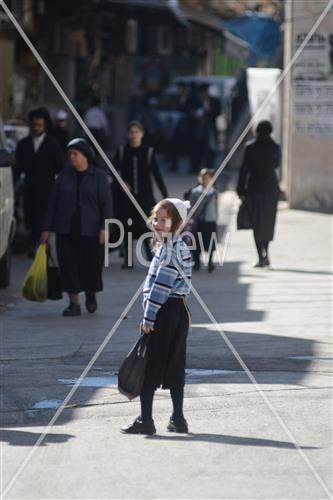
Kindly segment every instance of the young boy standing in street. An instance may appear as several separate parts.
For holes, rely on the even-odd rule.
[[[212,186],[205,195],[193,214],[193,219],[195,227],[194,236],[196,245],[193,252],[194,266],[194,270],[198,271],[200,268],[200,256],[203,250],[209,253],[208,260],[208,272],[212,272],[215,267],[212,261],[214,252],[216,248],[215,242],[217,227],[218,203],[218,194],[216,189]],[[205,168],[199,172],[198,179],[199,185],[191,190],[189,196],[191,207],[193,207],[207,187],[214,174],[213,170]]]
[[[143,290],[143,300],[144,314],[142,324],[143,333],[151,335],[148,347],[148,361],[146,369],[144,383],[140,395],[141,415],[130,424],[121,429],[123,433],[152,435],[156,432],[152,414],[153,401],[155,390],[160,386],[164,389],[169,389],[173,405],[173,412],[166,430],[173,432],[188,433],[188,426],[183,413],[183,407],[185,376],[186,344],[190,320],[189,313],[185,300],[190,291],[192,261],[190,252],[187,246],[180,236],[178,231],[186,219],[189,203],[179,199],[169,198],[163,200],[156,204],[152,211],[151,220],[152,227],[158,238],[156,252],[150,266]]]

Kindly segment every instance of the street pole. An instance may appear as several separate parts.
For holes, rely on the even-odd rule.
[[[281,187],[288,201],[290,198],[290,181],[291,167],[290,165],[292,160],[291,153],[292,117],[292,70],[289,71],[284,80],[283,91],[283,114],[282,121],[283,125],[282,130],[282,155],[281,178]],[[293,17],[293,0],[286,0],[285,7],[284,34],[284,66],[285,68],[292,58],[293,36],[293,25],[292,21]]]

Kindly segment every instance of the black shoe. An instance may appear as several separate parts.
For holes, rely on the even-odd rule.
[[[97,309],[97,303],[96,296],[94,292],[86,292],[86,300],[85,304],[86,308],[89,313],[94,313]]]
[[[252,264],[253,268],[260,268],[264,267],[262,261],[259,260],[259,261],[255,263],[255,262]]]
[[[270,262],[268,256],[266,256],[263,261],[263,266],[266,267],[270,266]]]
[[[209,263],[208,266],[208,272],[210,273],[214,271],[215,269],[215,265],[213,263]]]
[[[170,432],[183,433],[188,433],[188,426],[187,422],[184,417],[182,419],[178,419],[174,420],[171,418],[167,427],[167,430]]]
[[[78,316],[81,315],[81,308],[79,304],[77,304],[71,303],[63,312],[63,316],[68,317]]]
[[[192,268],[194,272],[195,271],[200,271],[200,263],[195,263]]]
[[[270,262],[268,258],[266,257],[264,258],[259,260],[257,263],[253,264],[254,269],[255,268],[259,268],[268,267],[270,264]]]
[[[153,420],[142,421],[140,417],[137,417],[132,423],[127,426],[122,427],[121,430],[122,433],[133,434],[137,434],[152,435],[156,433],[156,429]]]

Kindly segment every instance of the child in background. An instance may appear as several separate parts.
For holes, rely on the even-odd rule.
[[[197,272],[200,268],[200,257],[202,250],[209,252],[208,263],[208,272],[212,272],[215,268],[215,267],[212,261],[214,252],[216,248],[214,236],[216,235],[217,227],[218,203],[218,194],[216,189],[212,186],[206,194],[195,211],[192,218],[195,223],[195,230],[194,234],[196,245],[193,255],[194,264],[193,269]],[[215,171],[205,168],[199,172],[198,179],[199,185],[190,191],[189,196],[191,207],[193,207],[204,191],[213,177]],[[202,239],[199,236],[201,233]]]
[[[121,429],[123,433],[152,435],[156,432],[152,414],[153,401],[155,390],[160,386],[164,389],[169,389],[173,405],[173,412],[167,427],[168,432],[188,433],[188,426],[183,414],[183,407],[185,376],[186,343],[190,320],[189,313],[185,300],[190,291],[192,263],[190,251],[179,234],[180,227],[186,219],[189,203],[179,199],[167,198],[156,204],[152,211],[151,219],[152,227],[158,238],[156,251],[150,266],[143,290],[143,300],[144,314],[142,324],[143,333],[151,335],[148,347],[148,360],[143,387],[140,395],[141,415],[130,424]]]

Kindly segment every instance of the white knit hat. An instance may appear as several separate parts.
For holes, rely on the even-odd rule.
[[[167,200],[173,204],[176,208],[178,211],[181,218],[183,222],[185,222],[187,217],[187,211],[191,206],[189,201],[185,201],[175,198],[167,198]]]
[[[56,116],[56,120],[60,121],[67,120],[68,118],[68,114],[65,110],[61,109],[57,111]]]

